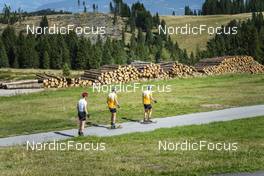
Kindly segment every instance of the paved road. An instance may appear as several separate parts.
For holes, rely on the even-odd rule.
[[[216,176],[264,176],[264,171],[257,171],[259,172],[255,172],[249,173],[250,172],[245,173],[241,173],[227,174],[223,174],[213,175]]]
[[[22,94],[27,94],[31,93],[40,92],[44,90],[45,89],[16,89],[12,90],[0,89],[0,97],[3,96],[14,96]]]
[[[107,129],[107,126],[101,125],[97,126],[89,127],[85,129],[85,135],[102,136],[112,136],[130,133],[137,132],[141,132],[152,131],[156,129],[163,128],[168,128],[180,126],[192,125],[207,124],[212,122],[227,121],[239,119],[250,118],[264,115],[264,105],[258,105],[256,106],[252,106],[233,108],[215,111],[189,114],[163,118],[153,119],[158,122],[154,124],[144,125],[137,122],[130,122],[122,123],[123,128],[121,129],[111,130]],[[5,138],[0,138],[0,147],[26,144],[26,142],[43,142],[57,140],[62,140],[70,138],[76,136],[77,132],[77,129],[72,129],[70,130],[56,131],[50,132],[27,135],[18,136]]]

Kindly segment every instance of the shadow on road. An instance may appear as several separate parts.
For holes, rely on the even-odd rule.
[[[58,134],[64,136],[71,137],[75,137],[75,136],[63,133],[59,132],[55,132],[53,133]]]

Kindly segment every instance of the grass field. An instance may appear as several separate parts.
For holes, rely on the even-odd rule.
[[[22,95],[14,97],[0,97],[0,137],[54,130],[76,128],[76,103],[80,97],[81,92],[85,90],[89,92],[90,96],[88,102],[88,111],[90,111],[92,123],[108,124],[110,115],[106,103],[106,99],[107,93],[92,92],[92,88],[71,88],[73,89],[48,90],[41,93],[37,93],[28,95]],[[154,117],[164,117],[195,112],[207,111],[237,106],[264,104],[264,75],[246,75],[231,75],[208,77],[169,80],[165,81],[161,81],[145,82],[145,84],[150,84],[159,85],[161,90],[164,85],[171,85],[171,93],[154,93],[154,97],[158,100],[158,104],[154,104]],[[123,118],[138,120],[142,119],[143,111],[141,96],[141,90],[137,89],[136,93],[119,93],[119,98],[121,106],[118,115],[118,121],[123,122]]]
[[[36,74],[39,73],[46,73],[58,75],[62,75],[62,71],[60,70],[56,70],[38,69],[17,69],[1,68],[0,71],[0,79],[1,81],[18,80],[32,79],[36,79]],[[72,76],[77,76],[83,74],[83,71],[71,71]]]
[[[28,151],[25,146],[9,148],[0,148],[0,169],[1,175],[10,176],[36,176],[49,176],[54,175],[59,176],[82,175],[115,176],[162,176],[160,175],[195,176],[206,175],[215,173],[240,172],[256,171],[264,169],[264,117],[256,117],[258,118],[240,120],[228,122],[222,122],[205,125],[181,127],[168,129],[160,129],[153,132],[143,133],[136,133],[127,135],[112,137],[104,137],[100,138],[94,137],[77,138],[73,139],[77,142],[86,143],[105,143],[106,151]],[[197,151],[186,151],[182,150],[170,151],[160,151],[157,144],[160,140],[174,143],[188,141],[192,143],[202,141],[217,143],[237,143],[238,150],[234,151],[210,151],[205,148]]]
[[[229,15],[220,15],[200,16],[162,16],[161,18],[165,20],[167,25],[168,26],[179,27],[187,25],[185,24],[191,24],[189,25],[194,26],[205,25],[215,27],[223,25],[225,25],[229,22],[234,19],[239,20],[245,20],[251,17],[251,13],[243,13],[245,14]],[[198,47],[202,50],[206,48],[207,41],[212,37],[214,37],[206,33],[201,34],[203,35],[171,35],[172,39],[177,41],[181,49],[182,48],[186,48],[189,53],[193,51],[195,52],[197,47]]]

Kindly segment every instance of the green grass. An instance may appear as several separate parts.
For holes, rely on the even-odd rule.
[[[5,68],[1,68],[0,71],[0,79],[1,81],[18,80],[33,79],[37,79],[35,74],[46,73],[58,75],[62,75],[62,71],[60,70],[54,70],[36,69],[15,69]],[[83,71],[71,71],[72,76],[77,76],[83,74]]]
[[[223,25],[225,25],[234,19],[239,20],[245,20],[252,17],[250,13],[243,13],[245,14],[229,15],[220,15],[200,16],[162,16],[161,18],[165,20],[167,25],[168,26],[179,27],[187,25],[185,24],[189,24],[192,26],[206,25],[210,27],[215,27]],[[208,40],[213,37],[206,33],[201,34],[203,35],[171,35],[172,39],[178,42],[180,48],[186,48],[189,54],[191,51],[195,52],[198,46],[201,50],[206,49],[206,45]]]
[[[23,95],[12,97],[0,97],[0,137],[4,137],[21,134],[28,134],[46,131],[75,128],[77,127],[76,118],[76,104],[82,91],[89,91],[88,110],[91,115],[92,122],[102,124],[108,124],[110,115],[106,103],[106,93],[92,93],[92,88],[72,88],[70,89],[61,89],[56,91],[48,90],[40,93],[36,93],[28,95]],[[154,97],[158,100],[158,104],[154,104],[154,117],[164,117],[195,112],[207,111],[236,106],[264,104],[264,75],[231,75],[208,77],[181,79],[176,79],[164,81],[160,81],[144,82],[148,84],[160,85],[160,90],[163,85],[171,85],[172,92],[168,93],[154,93]],[[142,119],[143,113],[143,109],[141,97],[141,89],[134,93],[119,93],[119,98],[121,107],[118,111],[118,122],[123,122],[124,117],[131,119],[138,120]]]
[[[256,117],[258,118],[247,119],[228,122],[221,122],[204,125],[181,127],[166,129],[160,129],[153,132],[141,133],[135,133],[126,135],[111,137],[92,137],[78,138],[72,139],[77,142],[86,143],[105,143],[106,151],[27,151],[25,146],[9,148],[0,148],[0,169],[1,175],[9,176],[32,176],[71,175],[88,176],[92,175],[103,176],[159,176],[164,175],[191,176],[210,175],[216,173],[226,173],[256,171],[264,169],[264,117]],[[158,144],[160,140],[174,143],[186,141],[187,140],[192,142],[206,141],[216,143],[237,143],[238,151],[210,151],[206,149],[199,151],[184,151],[180,150],[174,151],[159,151]]]

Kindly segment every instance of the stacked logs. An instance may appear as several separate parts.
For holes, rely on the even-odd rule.
[[[154,64],[152,63],[148,64],[144,63],[140,63],[138,64],[133,64],[133,68],[134,67],[138,70],[140,75],[138,76],[142,79],[168,79],[169,77],[169,75],[162,69],[160,64]]]
[[[87,80],[83,80],[80,78],[69,78],[58,76],[51,74],[44,73],[42,74],[38,74],[36,75],[38,79],[38,80],[43,82],[43,87],[46,88],[58,88],[75,87],[84,87],[92,85],[92,82]]]
[[[170,78],[179,77],[181,78],[184,77],[196,76],[200,75],[194,67],[185,65],[177,62],[169,62],[165,63],[161,63],[160,65],[163,70],[168,74]]]
[[[125,83],[138,80],[153,79],[165,79],[178,77],[183,78],[183,77],[198,76],[204,74],[210,75],[228,73],[264,73],[264,66],[255,61],[252,57],[246,56],[227,56],[225,57],[221,57],[206,59],[201,60],[195,67],[189,66],[176,62],[169,62],[157,64],[150,63],[144,62],[136,62],[129,65],[119,66],[121,65],[106,65],[98,69],[91,69],[85,71],[81,78],[67,78],[46,73],[42,74],[37,74],[38,80],[12,83],[1,83],[0,88],[10,88],[8,89],[17,88],[54,88],[77,87],[83,87],[90,86],[94,84],[112,84]]]
[[[198,64],[195,65],[198,71],[202,72],[208,75],[215,75],[229,73],[252,73],[250,74],[264,73],[264,66],[255,61],[253,57],[249,56],[229,56],[225,57],[221,57],[206,59],[201,60]]]
[[[84,76],[83,74],[82,79],[87,80],[89,80],[95,83],[96,84],[103,84],[122,83],[126,83],[132,81],[138,80],[139,78],[139,74],[138,70],[134,67],[130,65],[124,66],[110,65],[106,65],[97,70],[93,69],[85,71]]]
[[[36,89],[43,88],[43,82],[40,80],[25,80],[21,81],[15,81],[3,83],[0,84],[0,88],[3,89]]]

